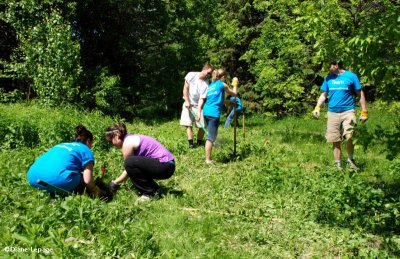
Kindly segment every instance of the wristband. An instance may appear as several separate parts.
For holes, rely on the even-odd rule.
[[[314,110],[320,111],[320,106],[316,105],[318,106],[315,106]]]

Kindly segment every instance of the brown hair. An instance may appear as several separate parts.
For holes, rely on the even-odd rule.
[[[210,69],[214,70],[214,66],[211,64],[210,63],[206,63],[203,67],[202,70],[205,70]]]
[[[86,129],[86,127],[81,124],[80,124],[75,127],[75,141],[79,142],[86,143],[87,140],[93,141],[93,135],[90,131]]]
[[[217,74],[218,79],[221,79],[224,75],[226,78],[227,74],[227,73],[224,69],[220,68],[216,71],[218,71]]]
[[[213,70],[212,77],[212,81],[220,80],[223,76],[227,77],[227,73],[224,69],[220,68],[218,69]]]
[[[332,60],[330,64],[333,65],[338,65],[339,70],[340,69],[343,69],[344,68],[343,63],[341,60],[337,60],[336,59]]]
[[[127,130],[125,124],[121,122],[116,124],[110,125],[107,129],[106,134],[106,138],[108,141],[112,141],[111,140],[115,135],[116,134],[118,135],[120,140],[123,140],[127,134]]]

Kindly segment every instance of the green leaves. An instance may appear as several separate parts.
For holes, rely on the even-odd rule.
[[[32,87],[38,96],[41,102],[51,106],[55,106],[65,103],[70,103],[77,97],[78,91],[76,83],[81,71],[80,63],[80,48],[78,42],[72,40],[72,28],[66,20],[59,6],[60,1],[50,1],[40,4],[35,1],[21,1],[17,2],[9,2],[6,7],[5,20],[13,26],[20,44],[18,48],[13,51],[12,58],[12,62],[6,63],[5,68],[6,74],[32,83]],[[64,9],[69,9],[73,13],[73,6],[65,4]]]
[[[327,75],[327,62],[334,58],[342,59],[348,69],[358,74],[363,85],[370,89],[373,96],[387,100],[398,100],[400,95],[399,81],[400,61],[400,28],[399,7],[393,0],[353,1],[326,0],[322,1],[280,0],[276,1],[262,0],[253,1],[235,0],[226,2],[189,0],[183,1],[146,1],[138,0],[116,1],[112,0],[67,2],[58,0],[24,0],[20,1],[8,1],[2,5],[0,31],[6,36],[2,43],[4,54],[1,61],[0,77],[9,79],[5,84],[6,93],[17,88],[27,97],[37,97],[42,103],[53,106],[63,103],[73,103],[89,108],[96,107],[107,113],[128,113],[140,116],[147,113],[172,115],[180,109],[183,78],[188,71],[198,71],[206,61],[225,69],[233,76],[241,78],[241,92],[246,106],[252,109],[279,114],[297,114],[305,111],[310,103],[315,104],[316,94],[313,90],[319,86],[318,79]],[[14,101],[7,95],[0,95],[1,101]]]

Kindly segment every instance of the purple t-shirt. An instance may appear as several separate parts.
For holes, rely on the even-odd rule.
[[[159,142],[155,139],[151,137],[145,135],[137,134],[127,134],[124,140],[127,138],[134,136],[138,136],[140,138],[140,142],[139,147],[135,150],[134,155],[137,156],[141,156],[153,158],[158,160],[162,163],[168,162],[174,160],[174,156]]]

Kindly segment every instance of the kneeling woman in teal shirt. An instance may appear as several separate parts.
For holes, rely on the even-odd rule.
[[[27,173],[28,180],[31,186],[46,190],[54,195],[55,190],[49,187],[40,185],[37,181],[41,180],[61,189],[71,192],[82,194],[86,190],[89,195],[93,196],[97,196],[100,194],[100,190],[94,182],[93,177],[94,156],[91,150],[94,135],[81,124],[76,127],[76,134],[75,141],[70,143],[62,143],[55,146],[42,155],[32,164]]]

